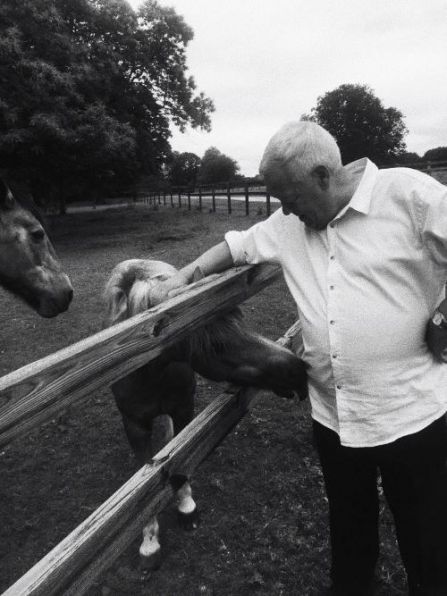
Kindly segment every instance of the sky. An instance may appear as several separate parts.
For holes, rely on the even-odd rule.
[[[299,119],[302,114],[309,113],[319,97],[345,83],[368,85],[387,107],[393,106],[402,112],[409,133],[406,137],[407,150],[421,155],[430,148],[447,145],[447,0],[292,0],[159,0],[160,5],[173,7],[194,31],[194,40],[187,46],[187,66],[199,89],[214,101],[216,110],[212,115],[212,131],[208,133],[188,128],[184,134],[173,128],[172,146],[174,150],[192,152],[202,157],[207,148],[214,146],[237,161],[242,174],[252,176],[256,174],[264,148],[270,137],[286,122]],[[127,0],[136,9],[142,0]]]

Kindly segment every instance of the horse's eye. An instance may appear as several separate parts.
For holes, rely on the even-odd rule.
[[[45,233],[43,229],[39,228],[30,232],[30,235],[33,241],[36,242],[40,242],[44,239],[45,235]]]

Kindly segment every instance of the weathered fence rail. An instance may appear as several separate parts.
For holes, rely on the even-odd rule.
[[[44,421],[57,411],[86,396],[97,387],[110,383],[154,358],[164,349],[218,313],[232,307],[251,296],[270,283],[279,275],[279,270],[268,266],[256,267],[245,266],[202,280],[166,303],[7,375],[0,380],[0,438],[3,444],[21,434],[24,430]],[[219,396],[177,436],[156,455],[152,463],[143,467],[111,497],[46,556],[5,592],[4,596],[70,594],[84,594],[98,576],[139,533],[147,517],[162,510],[173,496],[172,479],[185,477],[196,468],[244,415],[257,392],[253,390],[242,391],[230,388]],[[284,346],[291,342],[298,328],[296,323],[280,341]]]

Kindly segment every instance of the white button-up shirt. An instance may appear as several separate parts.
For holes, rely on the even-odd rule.
[[[426,324],[441,299],[447,276],[447,188],[429,176],[407,168],[380,169],[364,158],[345,167],[363,173],[359,186],[349,203],[322,232],[309,229],[294,215],[285,216],[280,208],[266,220],[243,232],[230,232],[225,236],[235,264],[269,262],[280,263],[287,284],[297,305],[302,327],[303,353],[299,354],[309,366],[309,390],[313,418],[339,434],[343,445],[357,447],[381,445],[423,429],[447,411],[447,365],[435,362],[424,341]]]

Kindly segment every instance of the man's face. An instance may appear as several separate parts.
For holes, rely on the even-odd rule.
[[[280,200],[284,215],[294,214],[308,227],[317,230],[323,230],[337,213],[335,203],[330,194],[326,183],[316,174],[303,175],[298,181],[292,179],[285,170],[279,170],[265,175],[267,191],[274,197]]]

